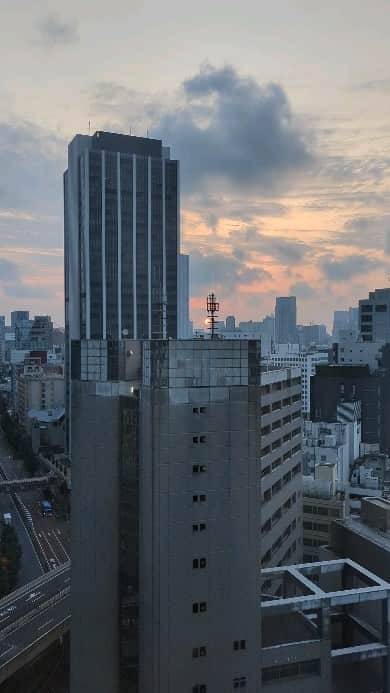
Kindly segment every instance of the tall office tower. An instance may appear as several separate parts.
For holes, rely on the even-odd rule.
[[[81,356],[79,372],[73,369],[72,392],[72,598],[71,693],[185,693],[223,692],[243,688],[250,693],[260,691],[260,505],[260,344],[254,341],[202,340],[103,341],[93,339],[72,344]]]
[[[373,292],[369,292],[369,299],[364,299],[359,301],[359,331],[363,341],[370,341],[368,342],[383,340],[390,343],[390,289],[386,289],[377,289]]]
[[[35,316],[31,326],[31,350],[42,351],[50,350],[53,346],[53,324],[50,316],[46,315],[41,316]]]
[[[27,319],[19,318],[15,324],[15,348],[18,350],[31,350],[31,329],[32,321]]]
[[[125,337],[137,339],[177,337],[177,273],[179,242],[179,195],[178,162],[169,159],[169,148],[163,147],[162,141],[97,131],[93,136],[77,135],[69,145],[68,168],[64,175],[65,219],[65,321],[69,339],[100,339],[119,340]]]
[[[179,186],[179,162],[170,159],[168,147],[162,147],[162,141],[97,131],[93,136],[77,135],[69,145],[67,170],[64,175],[66,375],[66,411],[70,411],[71,340],[106,339],[112,341],[128,338],[140,339],[169,337],[176,338],[178,322],[178,260],[180,229]],[[70,450],[71,422],[68,414],[67,421],[67,449]]]
[[[178,258],[178,337],[184,339],[192,338],[192,331],[190,323],[189,304],[190,291],[189,286],[189,269],[190,259],[189,255],[180,254]]]
[[[276,297],[275,318],[275,340],[277,344],[297,343],[297,319],[296,296],[291,296],[289,297]]]
[[[29,319],[29,311],[19,310],[15,311],[11,311],[11,326],[12,330],[15,330],[16,324],[21,321],[28,321]]]

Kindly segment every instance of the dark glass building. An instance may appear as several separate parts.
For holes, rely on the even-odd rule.
[[[70,339],[85,339],[160,338],[177,336],[177,271],[179,244],[179,201],[178,162],[169,159],[169,149],[158,140],[97,131],[93,136],[77,135],[69,145],[68,169],[64,177],[65,213],[66,323]]]

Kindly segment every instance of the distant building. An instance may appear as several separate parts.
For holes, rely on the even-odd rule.
[[[318,345],[319,346],[324,346],[328,343],[329,339],[327,333],[326,325],[321,324],[316,325],[304,325],[298,326],[298,336],[300,345],[307,348]]]
[[[276,344],[292,344],[297,342],[297,315],[296,296],[291,296],[289,297],[276,297],[275,318],[275,340]]]
[[[361,401],[362,431],[362,443],[380,445],[380,451],[384,453],[390,452],[390,428],[388,424],[390,412],[390,378],[389,371],[385,369],[374,374],[370,373],[368,365],[325,365],[319,364],[316,368],[316,374],[311,380],[311,421],[337,421],[337,408],[340,403],[357,401]]]
[[[233,316],[227,316],[226,319],[225,324],[227,332],[228,331],[234,331],[236,328],[236,323],[235,316],[231,315]]]
[[[382,355],[382,349],[385,343],[384,341],[367,342],[357,338],[355,332],[345,331],[340,337],[339,342],[333,345],[333,363],[341,365],[362,365],[368,365],[371,372],[375,372],[378,368]]]
[[[0,362],[4,362],[5,360],[5,316],[0,316]]]
[[[333,329],[332,336],[334,341],[338,341],[342,332],[345,331],[352,331],[357,335],[358,330],[358,326],[359,308],[350,308],[347,310],[338,310],[334,311]]]
[[[337,465],[333,463],[321,463],[316,466],[314,476],[304,476],[303,481],[303,563],[319,561],[321,556],[320,548],[330,543],[332,521],[336,519],[345,519],[349,514],[349,507],[348,484],[341,483],[337,476]]]
[[[360,300],[359,303],[359,329],[362,340],[366,342],[372,342],[379,341],[390,342],[390,288],[378,289],[369,293],[369,298]]]
[[[274,366],[283,367],[297,367],[301,369],[302,377],[302,410],[305,415],[310,414],[311,402],[310,385],[311,379],[315,374],[316,364],[328,363],[329,356],[327,351],[312,351],[308,352],[300,351],[298,345],[280,345],[275,347],[275,351],[267,356],[267,361]]]
[[[344,483],[349,481],[351,465],[359,458],[361,438],[361,409],[360,402],[340,403],[337,412],[337,422],[304,421],[303,452],[304,473],[313,475],[317,466],[321,464],[336,464],[337,480]]]
[[[189,304],[189,269],[190,259],[189,255],[180,254],[178,260],[178,337],[184,339],[191,339],[193,335],[190,323]]]
[[[19,371],[16,378],[16,411],[20,423],[27,428],[30,410],[52,410],[64,407],[65,394],[64,383],[64,375],[62,366],[51,367],[47,366],[43,367],[39,358],[26,358],[22,368]]]
[[[29,311],[22,310],[18,310],[16,311],[12,311],[11,314],[11,327],[14,332],[16,326],[18,322],[25,321],[29,321]]]
[[[30,350],[41,351],[47,351],[53,348],[53,324],[50,316],[44,315],[35,316],[31,325]]]
[[[31,347],[31,329],[32,321],[23,319],[19,319],[15,325],[15,348],[19,350],[29,350]]]

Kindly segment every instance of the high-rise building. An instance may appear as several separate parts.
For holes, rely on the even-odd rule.
[[[159,140],[97,131],[93,136],[76,135],[68,147],[68,168],[64,175],[65,282],[66,376],[66,410],[70,412],[71,389],[70,385],[71,357],[78,359],[77,352],[71,349],[71,341],[83,339],[104,339],[115,341],[125,338],[143,339],[152,338],[176,338],[178,327],[178,257],[180,241],[179,162],[170,159],[169,149]],[[67,425],[67,449],[70,450],[71,420],[68,414]]]
[[[359,329],[361,337],[363,341],[373,342],[382,340],[386,342],[390,342],[390,288],[385,289],[377,289],[373,292],[369,292],[369,298],[360,300],[359,303]]]
[[[178,306],[179,198],[178,162],[170,159],[169,148],[163,146],[160,140],[97,131],[93,136],[77,135],[69,145],[68,168],[64,176],[65,216],[65,320],[69,339],[101,339],[118,340],[124,338],[146,339],[177,336]]]
[[[50,316],[44,315],[42,316],[35,316],[31,326],[31,350],[36,351],[49,351],[53,346],[53,324]]]
[[[289,297],[276,297],[275,318],[275,340],[277,344],[297,343],[297,317],[296,296],[291,296]]]
[[[261,476],[259,472],[261,404],[260,381],[260,346],[257,341],[187,340],[117,341],[87,340],[72,344],[82,358],[71,362],[81,366],[72,370],[72,602],[71,691],[102,693],[162,693],[228,691],[243,688],[254,693],[260,689],[260,579],[260,542]],[[285,462],[285,469],[293,467],[294,459]],[[299,398],[299,385],[291,384]]]
[[[16,324],[21,321],[28,321],[29,319],[29,311],[22,310],[18,310],[16,311],[12,311],[11,314],[11,326],[12,330],[15,330]]]
[[[31,329],[32,321],[28,319],[21,318],[16,321],[15,326],[15,348],[18,350],[27,350],[27,351],[31,349]]]
[[[261,376],[261,450],[260,459],[262,483],[261,532],[261,557],[262,567],[267,567],[301,562],[302,558],[302,416],[301,389],[301,371],[297,368],[262,371]]]
[[[266,361],[276,367],[293,367],[301,369],[302,383],[302,411],[306,416],[310,411],[311,402],[310,387],[311,379],[315,374],[316,365],[322,363],[328,363],[328,351],[310,351],[312,352],[301,351],[297,346],[293,347],[285,345],[280,345],[275,347],[274,351],[266,356]]]
[[[178,260],[178,337],[184,339],[192,338],[192,328],[190,324],[189,303],[189,267],[190,259],[189,255],[180,254]]]
[[[3,362],[5,359],[5,316],[0,316],[0,362]]]

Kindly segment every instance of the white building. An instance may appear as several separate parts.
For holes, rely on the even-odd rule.
[[[381,357],[381,350],[385,342],[384,340],[374,341],[364,341],[357,339],[355,331],[348,331],[341,335],[340,340],[335,350],[335,360],[338,365],[359,364],[368,365],[371,372],[376,371],[379,365],[379,361]]]
[[[320,351],[304,352],[299,350],[299,345],[287,344],[282,344],[275,347],[275,352],[268,355],[267,361],[275,366],[282,367],[297,367],[301,369],[302,379],[302,410],[304,414],[310,414],[310,379],[315,373],[315,368],[317,364],[328,363],[328,351]]]
[[[319,422],[305,421],[304,425],[303,446],[303,457],[305,474],[314,474],[317,466],[335,464],[337,471],[337,479],[344,484],[349,480],[351,465],[359,458],[361,438],[361,423],[359,414],[350,417],[351,420],[346,420],[345,411],[346,405],[342,404],[338,409],[338,422]],[[356,410],[354,402],[351,411]]]

